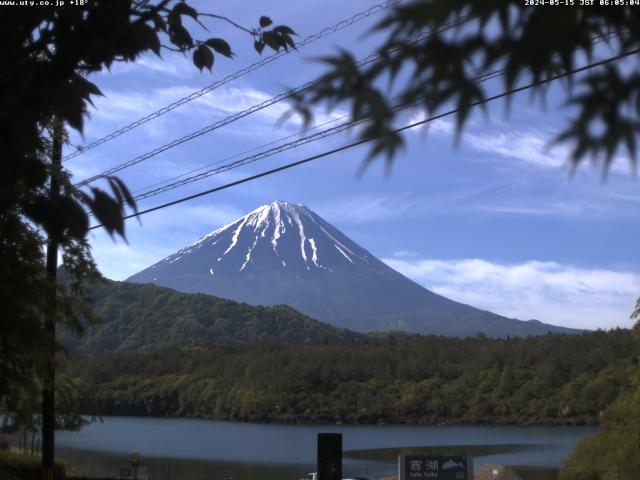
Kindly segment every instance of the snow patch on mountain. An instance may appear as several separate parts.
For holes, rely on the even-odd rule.
[[[314,238],[310,238],[308,239],[310,246],[311,244],[312,252],[312,260],[315,265],[315,266],[319,267],[320,266],[318,263],[317,249]]]
[[[308,271],[311,267],[319,269],[325,268],[322,260],[323,252],[325,256],[335,247],[343,261],[353,264],[355,258],[369,263],[369,256],[364,252],[356,252],[328,231],[330,225],[323,225],[323,221],[304,206],[283,201],[277,201],[263,205],[244,216],[203,236],[195,242],[163,260],[162,262],[173,263],[192,252],[205,246],[212,247],[220,243],[222,247],[219,252],[215,261],[224,263],[226,257],[230,255],[239,247],[243,250],[242,259],[237,266],[237,271],[245,271],[252,262],[255,252],[264,241],[268,241],[272,252],[284,269],[294,259],[290,258],[290,251],[283,257],[281,250],[283,240],[294,241],[298,244],[299,259]],[[290,236],[295,232],[295,237]]]
[[[230,251],[234,248],[233,247],[237,244],[238,237],[243,227],[247,222],[248,218],[244,217],[237,228],[234,232],[231,243],[228,248],[227,248],[223,254],[224,255],[225,255]]]

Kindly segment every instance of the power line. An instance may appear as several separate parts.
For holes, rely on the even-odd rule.
[[[380,137],[372,136],[351,143],[313,156],[272,169],[223,185],[181,198],[125,216],[124,219],[133,218],[191,200],[276,173],[362,145]],[[473,108],[486,103],[518,93],[566,77],[620,60],[629,56],[640,53],[640,48],[630,51],[559,74],[537,81],[528,84],[524,86],[508,90],[496,95],[471,103],[469,108]],[[457,113],[460,110],[457,108],[396,129],[392,133],[399,133]],[[91,230],[102,227],[102,225],[96,225],[89,228]]]
[[[204,135],[285,100],[291,98],[315,85],[318,81],[311,81],[303,85],[282,93],[239,112],[237,112],[198,130],[185,135],[170,142],[106,170],[98,174],[83,180],[74,186],[78,188],[147,160],[177,146]],[[444,26],[436,31],[421,36],[411,43],[418,43],[437,33],[441,33],[448,30],[456,27],[469,20],[469,17],[464,17],[455,23]],[[373,54],[356,63],[360,67],[381,60],[382,56],[378,54]],[[396,49],[388,53],[393,53],[399,49]]]
[[[352,122],[348,122],[296,140],[246,156],[230,163],[214,168],[206,169],[212,167],[262,148],[273,145],[299,135],[293,134],[277,140],[215,162],[203,167],[164,180],[138,190],[134,193],[143,192],[134,197],[136,201],[148,198],[180,187],[257,161],[311,142],[319,140],[338,133],[371,120],[367,118]],[[478,84],[500,76],[504,73],[500,70],[490,72],[475,79]],[[335,119],[304,131],[308,132],[350,116],[345,115],[339,118]],[[409,105],[395,106],[394,110],[404,110],[419,105],[419,101]],[[187,176],[195,172],[201,172],[191,176]]]
[[[168,150],[218,129],[252,114],[274,105],[312,87],[316,82],[308,82],[303,85],[278,95],[246,109],[228,116],[220,120],[156,148],[86,179],[74,186],[81,187],[99,179],[118,172],[142,162]],[[467,16],[461,18],[455,23],[445,25],[435,32],[425,34],[415,39],[412,43],[416,44],[425,40],[436,33],[440,33],[457,27],[471,18]],[[476,81],[486,81],[503,75],[505,69],[500,69],[484,74],[476,79]],[[373,54],[357,63],[360,67],[380,60],[382,56]],[[598,43],[607,37],[596,37],[593,42]],[[388,52],[392,54],[400,49],[398,48]],[[610,34],[607,38],[614,38]]]
[[[144,124],[204,95],[228,83],[270,63],[294,51],[294,49],[289,49],[276,52],[207,86],[184,97],[164,107],[82,147],[64,157],[63,162],[81,155],[87,151],[92,149]],[[341,30],[399,3],[401,0],[388,0],[373,6],[350,17],[305,38],[296,44],[296,49],[300,48]]]
[[[195,170],[202,172],[185,178],[185,174],[170,178],[160,183],[165,185],[155,187],[151,186],[140,190],[147,190],[133,197],[135,201],[143,200],[209,177],[246,165],[256,162],[263,159],[306,144],[326,138],[370,121],[368,117],[360,120],[346,122],[310,135],[249,155],[224,165],[206,170],[202,168]],[[486,76],[475,78],[476,82],[480,83],[497,77],[500,73],[490,72]],[[393,108],[394,112],[404,110],[418,106],[419,101],[408,105],[398,105]],[[349,114],[322,124],[315,128],[349,117]],[[280,142],[297,135],[294,134],[272,143]],[[209,165],[214,166],[224,162],[222,160]]]
[[[209,177],[274,155],[335,134],[355,126],[355,122],[346,122],[342,124],[268,149],[260,151],[252,155],[248,155],[232,162],[224,164],[219,167],[207,169],[204,167],[196,170],[201,172],[191,176],[182,175],[165,180],[161,186],[156,185],[144,188],[144,192],[139,194],[134,197],[136,201],[148,198],[159,194]],[[347,118],[350,115],[345,115],[341,117],[325,123],[314,128],[316,129],[328,124]],[[296,137],[300,134],[293,134],[270,143],[278,143],[292,137]],[[221,160],[208,166],[220,165],[226,160]],[[238,158],[241,154],[233,156]],[[257,146],[255,150],[261,148]]]
[[[76,188],[82,187],[92,182],[113,174],[142,162],[184,143],[188,142],[243,118],[272,106],[278,103],[293,97],[298,94],[313,87],[318,81],[314,80],[305,84],[282,93],[262,102],[228,116],[193,132],[187,134],[170,142],[160,146],[150,151],[112,167],[98,174],[88,178],[75,185]],[[465,17],[452,24],[448,24],[437,30],[423,35],[415,39],[412,43],[419,43],[435,34],[444,32],[456,27],[469,20],[469,17]],[[357,63],[358,68],[383,59],[382,55],[372,54]],[[400,49],[399,47],[387,53],[394,53]]]
[[[257,151],[277,144],[295,137],[298,137],[302,134],[310,132],[341,120],[349,116],[350,115],[345,115],[314,126],[271,141],[251,148],[216,161],[177,175],[137,189],[131,192],[134,194],[138,194],[163,185],[168,183],[208,169],[213,166],[221,164]]]
[[[188,173],[179,175],[139,190],[144,192],[135,197],[136,201],[146,199],[180,187],[260,160],[299,146],[330,136],[348,129],[358,124],[365,123],[368,119],[364,119],[357,122],[349,122],[285,144],[250,155],[225,165],[207,170],[203,167],[189,173],[201,172],[197,174],[187,177]],[[494,71],[488,72],[474,79],[478,84],[498,77],[504,74],[504,68]],[[242,154],[237,154],[225,160],[221,160],[208,165],[213,167]],[[418,102],[414,104],[394,107],[394,110],[403,110],[419,104]],[[263,147],[289,139],[291,135],[274,142],[261,146]],[[314,128],[346,118],[347,115]],[[262,147],[257,147],[244,153],[248,153]]]

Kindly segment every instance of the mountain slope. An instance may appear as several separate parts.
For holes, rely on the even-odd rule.
[[[185,346],[197,344],[237,345],[263,341],[277,343],[355,343],[364,341],[364,335],[327,325],[312,319],[287,306],[259,307],[234,302],[203,294],[188,294],[152,285],[139,285],[122,282],[108,282],[92,287],[90,295],[94,313],[105,321],[91,328],[80,339],[67,335],[62,338],[63,344],[83,351],[95,353],[107,351],[141,351],[173,346]]]
[[[447,299],[424,288],[386,265],[306,207],[278,201],[260,207],[247,215],[204,236],[194,243],[129,278],[130,282],[157,284],[185,292],[200,292],[257,305],[286,304],[317,319],[339,326],[361,331],[392,330],[462,336],[483,332],[492,336],[541,334],[551,331],[569,331],[535,321],[524,322],[507,318]]]

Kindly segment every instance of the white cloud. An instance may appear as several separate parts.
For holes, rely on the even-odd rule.
[[[142,125],[138,130],[154,140],[160,138],[165,142],[202,128],[272,99],[274,95],[264,91],[247,86],[223,86],[188,102],[162,116]],[[91,118],[86,127],[86,141],[78,139],[76,143],[86,143],[130,123],[163,107],[171,104],[196,92],[199,88],[184,85],[178,86],[153,88],[148,91],[113,91],[105,90],[105,96],[94,99],[95,108],[90,111]],[[297,115],[292,115],[286,122],[281,122],[285,114],[290,112],[291,106],[285,99],[274,104],[254,112],[224,127],[223,133],[249,137],[253,139],[287,135],[299,131],[302,126],[302,119]],[[327,124],[323,129],[338,125],[346,113],[341,110],[326,112],[319,109],[313,113],[315,126]]]
[[[160,87],[145,92],[135,91],[105,91],[105,96],[95,99],[96,108],[92,113],[92,117],[113,120],[134,120],[143,115],[164,106],[191,95],[200,88],[184,86]],[[276,95],[251,87],[246,87],[223,86],[203,95],[197,97],[176,109],[172,112],[187,118],[194,115],[210,117],[225,116],[248,109],[271,99]],[[289,104],[284,100],[253,114],[270,121],[272,125],[280,119],[282,115],[290,110]],[[319,109],[314,115],[317,123],[321,123],[340,118],[345,115],[345,111],[339,110],[323,114]],[[300,126],[300,119],[295,115],[290,122]]]
[[[316,209],[324,218],[329,218],[334,222],[348,222],[355,223],[387,220],[398,217],[407,212],[412,210],[415,206],[416,202],[401,195],[391,196],[381,196],[361,195],[354,197],[337,199],[323,205],[317,205]]]
[[[148,73],[160,73],[164,76],[169,76],[179,78],[183,78],[191,76],[198,72],[194,65],[186,56],[176,55],[166,55],[163,59],[153,55],[146,55],[133,62],[117,62],[112,65],[111,69],[104,69],[94,75],[101,76],[106,75],[110,76],[117,75],[138,75]]]
[[[471,119],[467,124],[461,138],[464,145],[478,152],[496,155],[503,158],[516,159],[538,167],[553,168],[559,168],[567,164],[568,150],[560,145],[550,150],[549,142],[553,136],[534,128],[515,128],[506,124],[490,125],[484,122],[480,122],[476,119]],[[435,120],[426,124],[423,130],[436,135],[450,137],[455,135],[456,128],[453,120],[445,118]],[[426,119],[425,113],[420,111],[412,114],[406,123],[407,125]],[[415,131],[422,131],[416,127]]]
[[[492,311],[510,317],[524,320],[535,319],[554,324],[577,328],[593,328],[629,327],[632,323],[629,316],[640,293],[640,272],[582,268],[551,262],[530,261],[517,264],[499,264],[480,259],[445,260],[393,258],[386,258],[385,262],[393,268],[435,292],[457,301]]]
[[[558,132],[550,132],[532,128],[516,128],[502,125],[502,129],[510,131],[488,132],[479,132],[478,128],[462,137],[465,145],[479,152],[495,155],[507,159],[518,160],[535,167],[563,170],[568,174],[573,168],[571,157],[572,148],[570,144],[553,144],[552,141]],[[629,159],[623,155],[618,155],[613,159],[608,172],[629,175]],[[587,167],[592,166],[591,171],[598,176],[602,176],[602,164],[583,160],[580,166]]]
[[[627,202],[640,202],[640,195],[619,194],[611,194],[610,196],[615,199]]]
[[[579,216],[592,213],[601,213],[606,212],[606,208],[602,205],[583,202],[574,203],[562,202],[534,202],[521,204],[497,205],[482,205],[477,208],[483,211],[493,213],[520,215],[543,216]]]
[[[420,132],[427,133],[432,132],[437,135],[443,135],[450,136],[455,133],[455,126],[453,121],[446,119],[435,119],[420,126],[416,126],[408,131],[413,132]],[[427,117],[423,111],[418,111],[412,113],[407,120],[404,125],[405,126],[411,125],[415,123],[424,121]]]
[[[393,253],[394,258],[400,258],[413,257],[417,256],[417,252],[413,251],[405,250],[398,250]]]
[[[497,156],[504,159],[519,160],[529,165],[542,168],[549,168],[557,170],[563,169],[568,173],[572,169],[571,154],[571,145],[565,143],[561,144],[551,143],[558,131],[550,131],[531,127],[500,122],[492,124],[472,119],[467,124],[461,136],[462,143],[467,147],[478,152]],[[421,128],[417,127],[409,131],[415,132],[432,133],[438,136],[453,137],[456,130],[454,121],[444,117],[427,123]],[[612,161],[609,171],[622,174],[633,173],[628,156],[619,153]],[[416,111],[411,114],[405,125],[423,121],[426,117],[423,111]],[[594,169],[598,175],[602,174],[601,166]]]
[[[539,131],[531,129],[521,129],[514,132],[501,132],[484,134],[476,133],[469,133],[463,137],[466,145],[480,152],[498,155],[500,157],[520,160],[535,166],[558,169],[566,165],[569,157],[567,149],[562,147],[549,148],[550,137]]]
[[[172,56],[166,59],[161,59],[157,57],[143,57],[136,62],[136,65],[153,72],[157,72],[175,77],[182,78],[192,76],[196,71],[196,70],[192,62],[185,56]]]

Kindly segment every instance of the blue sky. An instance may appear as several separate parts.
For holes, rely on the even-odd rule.
[[[455,145],[450,118],[407,133],[407,149],[397,156],[390,175],[385,175],[382,161],[375,162],[362,176],[357,173],[367,149],[360,147],[281,173],[176,206],[127,223],[128,244],[97,231],[90,238],[94,255],[104,275],[121,281],[201,236],[263,204],[278,199],[305,204],[385,262],[422,285],[455,300],[519,319],[535,318],[554,324],[587,328],[630,327],[629,315],[640,292],[640,188],[624,156],[617,157],[605,183],[600,168],[584,163],[573,176],[568,175],[566,146],[547,149],[549,141],[559,130],[570,113],[560,108],[562,91],[551,87],[544,110],[525,94],[514,98],[509,117],[502,103],[489,106],[489,119],[480,114],[473,115],[459,146]],[[344,47],[363,59],[375,41],[361,36],[378,14],[280,59],[189,104],[66,163],[79,181],[167,142],[313,79],[324,70],[314,59]],[[250,38],[222,23],[210,23],[211,34],[192,28],[194,34],[227,38],[238,56],[232,60],[217,56],[213,73],[197,71],[188,58],[168,52],[163,60],[147,55],[134,64],[122,64],[93,77],[106,96],[97,99],[83,138],[73,133],[72,143],[85,144],[258,60]],[[300,132],[296,118],[279,127],[276,122],[288,107],[281,103],[119,173],[132,191]],[[216,3],[216,12],[252,27],[262,13],[294,28],[303,38],[373,5],[372,1],[273,1],[268,4],[244,1]],[[331,137],[140,202],[142,209],[336,147],[354,137],[348,134]],[[334,120],[345,113],[317,111],[317,123]],[[420,112],[410,112],[405,121],[421,118]],[[498,93],[499,84],[489,84],[489,89]]]

